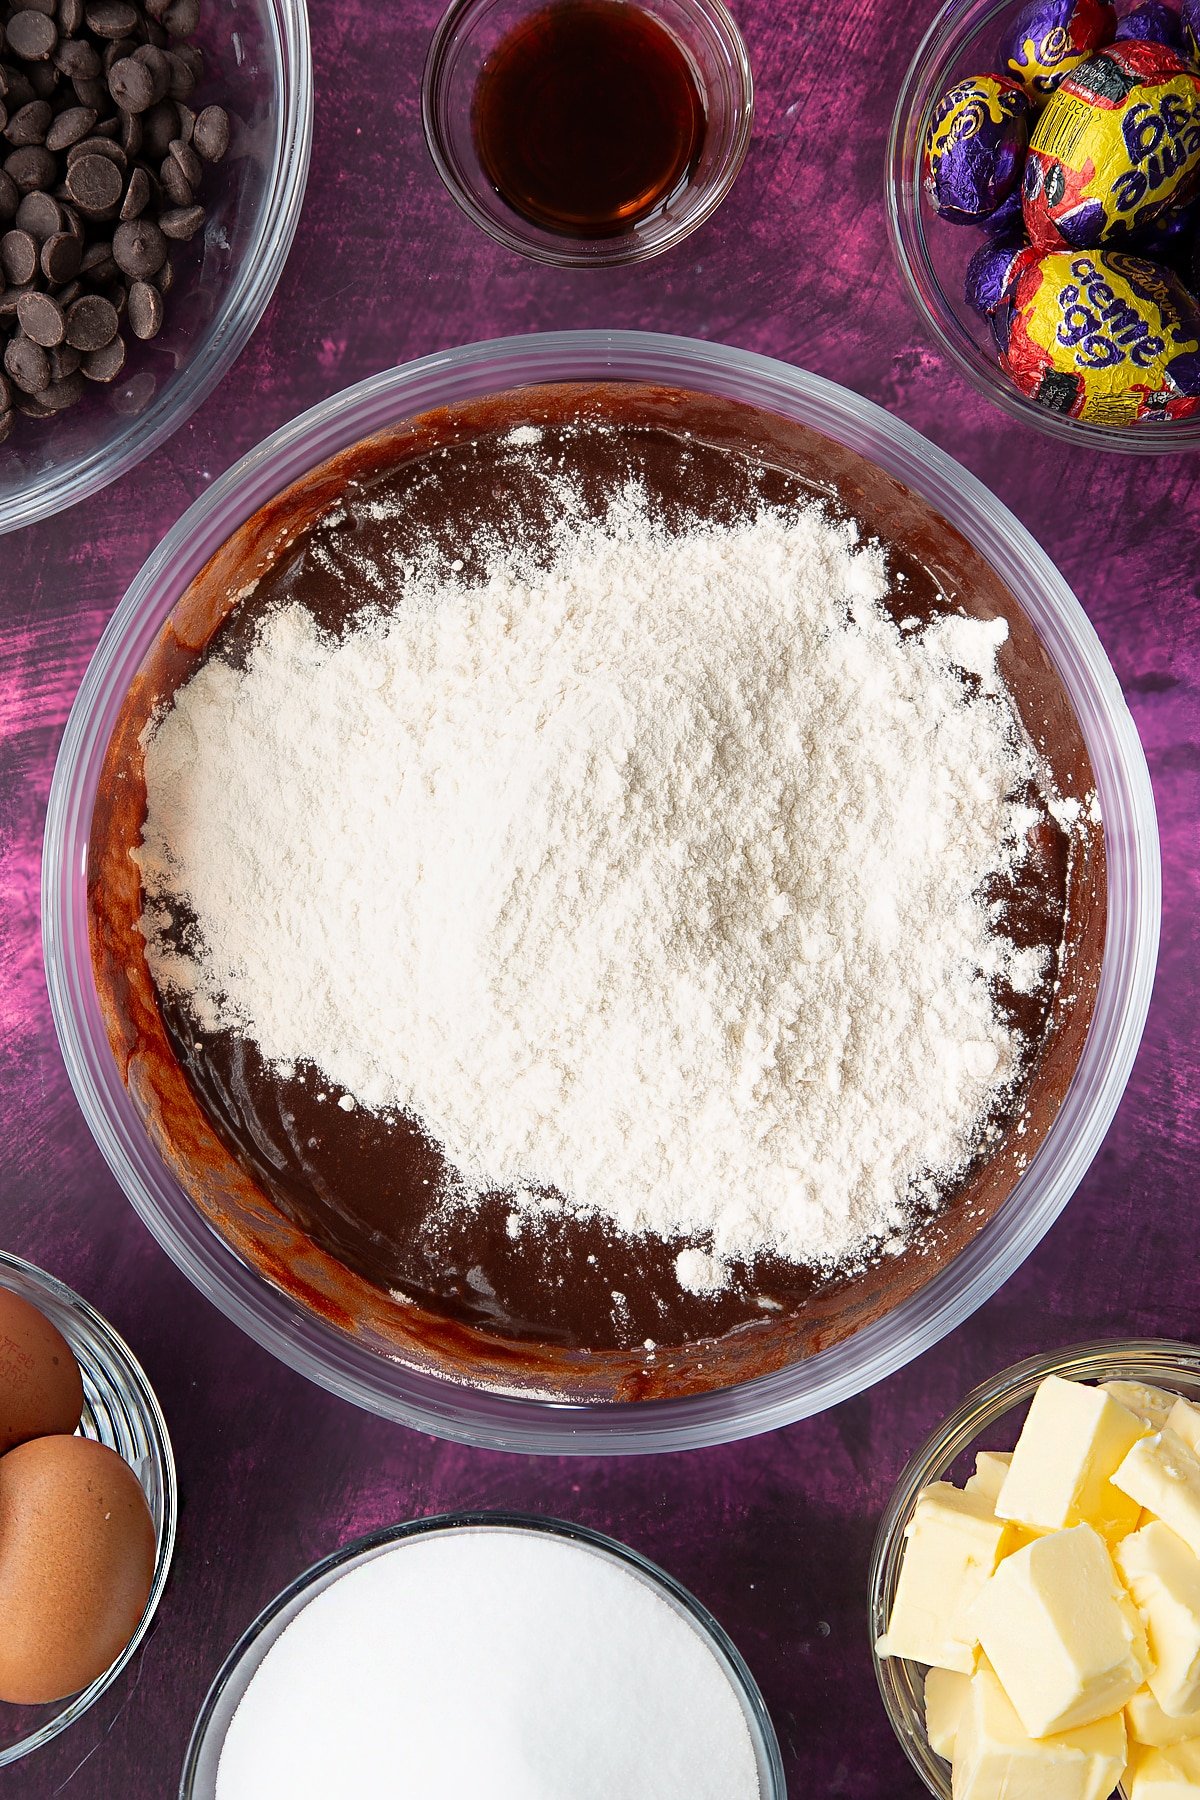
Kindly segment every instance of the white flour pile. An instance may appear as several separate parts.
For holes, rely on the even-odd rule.
[[[269,1650],[234,1714],[219,1760],[215,1800],[323,1800],[393,1796],[395,1800],[677,1800],[761,1800],[755,1755],[740,1702],[712,1652],[696,1631],[642,1580],[606,1557],[554,1537],[494,1528],[412,1539],[343,1576],[309,1602]]]
[[[690,1234],[700,1247],[677,1264],[683,1284],[702,1291],[726,1280],[726,1260],[770,1249],[799,1262],[833,1264],[902,1239],[913,1211],[968,1159],[1019,1051],[989,996],[989,974],[1032,988],[1043,965],[1000,937],[979,892],[988,875],[1019,863],[1033,815],[1012,799],[1036,764],[994,668],[1005,622],[894,623],[877,603],[889,588],[885,554],[815,508],[670,538],[627,493],[602,525],[564,524],[548,572],[514,550],[493,558],[482,586],[411,570],[392,581],[384,604],[338,641],[293,602],[269,613],[243,670],[209,659],[144,735],[148,814],[138,859],[147,897],[143,928],[155,981],[188,997],[202,1030],[246,1033],[281,1070],[312,1064],[343,1105],[415,1114],[462,1177],[447,1203],[511,1189],[514,1234],[538,1214],[532,1189],[550,1186],[627,1233]],[[173,907],[182,899],[196,923],[183,955],[168,941]]]

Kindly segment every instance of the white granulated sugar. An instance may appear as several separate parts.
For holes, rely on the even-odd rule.
[[[350,1571],[312,1599],[281,1633],[252,1678],[229,1727],[216,1774],[216,1800],[323,1800],[384,1795],[400,1800],[656,1800],[760,1800],[754,1750],[739,1698],[700,1634],[644,1581],[603,1554],[544,1535],[480,1528],[414,1539]]]
[[[1011,958],[979,892],[989,876],[1020,864],[1033,814],[1013,798],[1039,767],[995,670],[1006,625],[957,617],[902,631],[879,603],[888,591],[887,555],[814,507],[669,537],[628,492],[599,524],[567,518],[546,567],[516,548],[490,556],[481,584],[416,568],[375,578],[377,606],[337,640],[294,602],[268,613],[243,668],[207,660],[144,735],[148,812],[140,850],[148,960],[157,983],[188,996],[202,1028],[247,1033],[281,1070],[304,1064],[361,1108],[415,1114],[460,1175],[447,1205],[502,1189],[518,1219],[535,1220],[544,1187],[629,1234],[687,1234],[702,1247],[680,1258],[680,1283],[705,1291],[726,1278],[726,1261],[765,1251],[828,1266],[902,1239],[914,1192],[926,1202],[978,1147],[980,1126],[1016,1071],[1018,1049],[988,986]],[[182,898],[197,925],[183,952],[169,941],[163,916]]]

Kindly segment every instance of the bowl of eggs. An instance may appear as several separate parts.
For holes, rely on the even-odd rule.
[[[165,1586],[175,1540],[177,1493],[174,1461],[164,1418],[144,1373],[124,1342],[88,1303],[60,1282],[10,1253],[0,1251],[0,1619],[0,1768],[17,1761],[73,1724],[123,1672],[149,1628]]]
[[[1178,451],[1200,444],[1200,0],[948,0],[927,31],[900,89],[888,151],[886,198],[892,247],[912,301],[941,350],[974,387],[1010,415],[1062,439],[1096,448],[1149,453]]]

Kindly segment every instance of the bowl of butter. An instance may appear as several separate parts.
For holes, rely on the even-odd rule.
[[[1200,1347],[1160,1339],[1089,1344],[1026,1360],[975,1389],[911,1459],[895,1488],[877,1534],[870,1575],[870,1630],[881,1694],[898,1739],[930,1792],[941,1800],[1108,1800],[1200,1800]]]

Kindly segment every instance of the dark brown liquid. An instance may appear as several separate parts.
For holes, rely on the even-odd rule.
[[[689,61],[672,35],[650,15],[624,0],[560,0],[516,26],[484,63],[474,97],[473,123],[477,149],[487,177],[508,205],[534,223],[566,237],[614,236],[647,217],[686,182],[698,159],[705,131],[704,107]]]

